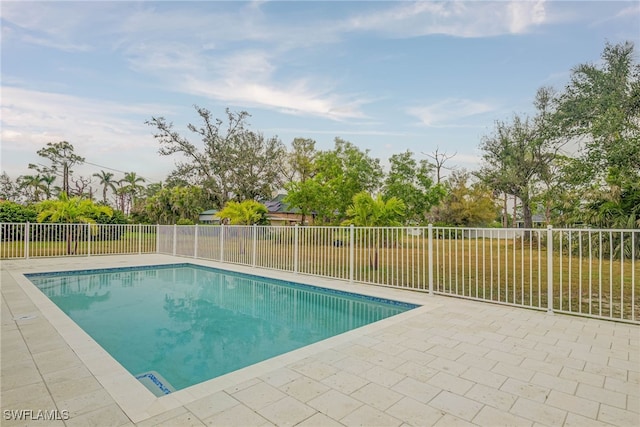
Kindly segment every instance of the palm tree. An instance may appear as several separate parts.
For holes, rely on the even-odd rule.
[[[231,225],[243,225],[262,224],[266,223],[266,216],[268,212],[266,206],[254,200],[246,200],[242,202],[229,201],[222,210],[217,213],[218,217],[228,220]]]
[[[350,218],[342,223],[345,225],[353,225],[361,227],[383,227],[402,226],[402,219],[405,214],[406,206],[403,201],[393,196],[385,202],[380,194],[374,199],[371,195],[366,192],[360,192],[353,196],[353,204],[347,209],[346,214]],[[373,258],[370,257],[370,268],[377,270],[378,266],[378,243],[380,239],[376,236],[374,240],[374,251]]]
[[[140,177],[134,172],[128,172],[120,182],[120,184],[126,184],[120,189],[123,193],[123,202],[124,202],[124,198],[128,198],[128,207],[127,211],[129,211],[136,201],[136,197],[140,191],[144,188],[144,186],[137,184],[145,182],[144,178]],[[125,208],[124,203],[122,207],[124,212]]]
[[[90,200],[77,197],[69,197],[66,192],[62,192],[57,200],[47,200],[42,202],[36,206],[38,211],[37,220],[40,223],[45,222],[74,224],[81,223],[95,224],[94,217],[103,214],[112,217],[113,211],[107,206],[100,206],[95,204]],[[73,240],[73,236],[78,234],[78,228],[66,227],[67,247],[67,253],[70,254],[77,252],[78,243],[76,239],[74,251],[71,250],[71,244]]]
[[[353,225],[364,227],[384,227],[399,226],[403,225],[401,221],[405,213],[406,207],[403,201],[393,196],[385,202],[380,194],[375,199],[366,192],[359,192],[353,198],[353,204],[348,208],[346,213],[349,219],[342,224]]]
[[[228,201],[224,208],[218,212],[217,216],[221,218],[222,221],[228,220],[231,225],[243,225],[266,224],[268,210],[265,205],[254,200],[249,199],[242,202]],[[243,238],[240,241],[240,252],[244,253]]]
[[[52,186],[55,180],[56,180],[56,176],[54,175],[42,175],[41,177],[42,179],[43,189],[45,193],[46,197],[46,199],[50,199],[52,196]]]
[[[103,171],[105,170],[101,170],[100,173],[94,173],[93,176],[98,178],[100,182],[99,182],[103,187],[103,202],[107,205],[107,194],[108,188],[115,192],[116,188],[115,186],[116,182],[113,178],[115,174],[108,172]]]
[[[31,190],[31,200],[36,203],[40,201],[40,197],[41,191],[45,191],[46,188],[43,184],[43,176],[39,174],[35,175],[24,175],[19,178],[20,183],[20,187],[28,191]]]

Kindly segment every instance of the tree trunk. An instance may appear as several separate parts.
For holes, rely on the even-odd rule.
[[[530,207],[529,200],[522,200],[522,208],[524,224],[525,231],[524,234],[524,239],[528,241],[531,237],[531,232],[529,229],[533,228],[532,219],[532,215]]]
[[[502,222],[503,228],[508,228],[508,208],[507,204],[508,200],[508,197],[506,193],[504,193],[503,208],[503,215]]]
[[[67,232],[67,254],[70,255],[71,253],[71,246],[72,238],[71,231],[68,227]]]

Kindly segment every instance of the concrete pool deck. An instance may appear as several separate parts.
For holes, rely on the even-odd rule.
[[[506,425],[539,426],[640,426],[640,326],[541,312],[519,308],[306,276],[164,255],[132,255],[2,261],[1,278],[1,425],[68,426],[203,426],[411,426]],[[183,261],[421,304],[421,307],[160,398],[155,397],[116,362],[24,277],[23,273],[177,263]],[[44,422],[46,417],[61,418]]]

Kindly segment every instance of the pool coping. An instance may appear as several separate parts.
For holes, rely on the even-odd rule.
[[[402,322],[439,306],[436,302],[425,304],[424,293],[409,292],[405,289],[395,289],[377,286],[366,286],[330,278],[322,278],[273,270],[259,269],[260,276],[296,283],[347,292],[351,292],[375,298],[391,299],[421,306],[399,314],[321,341],[164,396],[157,397],[123,367],[35,286],[24,274],[51,272],[51,266],[44,267],[33,265],[26,271],[8,270],[18,285],[76,354],[91,373],[131,420],[136,423],[186,405],[235,385],[266,374],[320,352],[349,342],[378,329]],[[188,263],[256,276],[255,269],[239,265],[197,259],[158,255],[154,255],[154,261],[150,262],[149,257],[140,258],[129,256],[125,267],[176,264],[176,259],[189,259]],[[86,266],[79,266],[65,271],[87,270]]]

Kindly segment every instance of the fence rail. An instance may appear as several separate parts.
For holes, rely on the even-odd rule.
[[[84,256],[108,254],[161,253],[346,280],[487,301],[504,304],[640,324],[640,230],[544,229],[496,229],[433,227],[390,227],[378,228],[348,227],[250,226],[201,226],[49,224],[0,224],[0,255],[3,259],[54,256]]]
[[[113,254],[132,254],[157,253],[157,226],[153,225],[69,224],[23,223],[0,223],[0,259],[19,258],[104,255]]]

